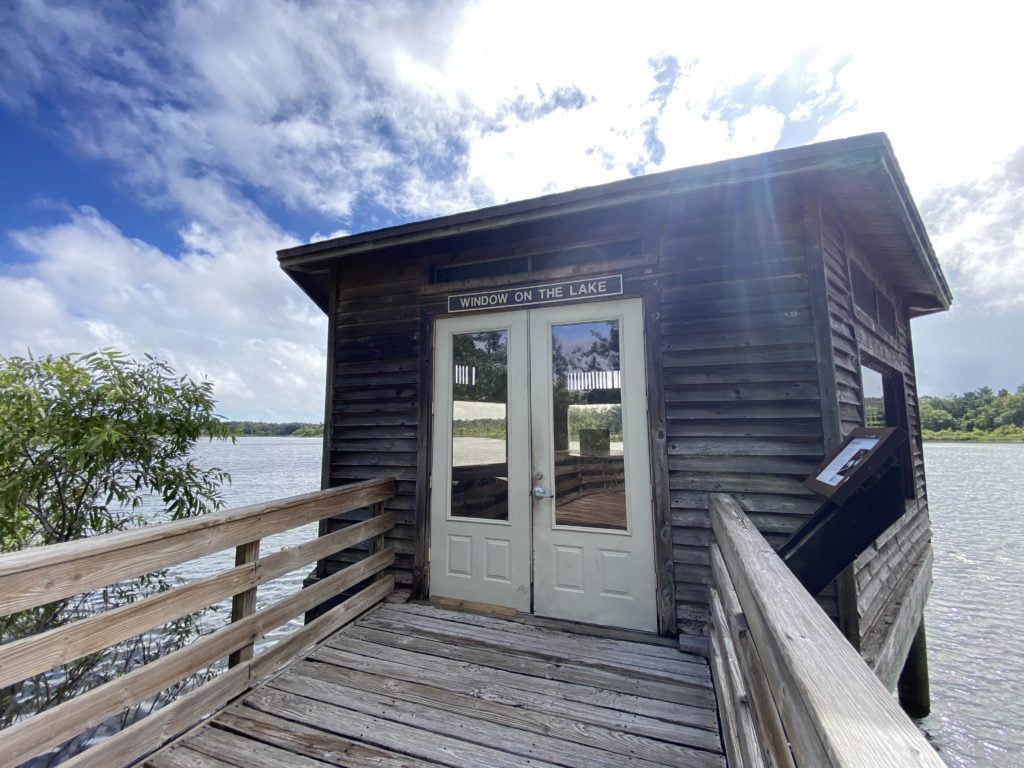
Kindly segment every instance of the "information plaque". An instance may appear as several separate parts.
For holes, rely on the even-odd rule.
[[[875,428],[856,428],[844,440],[804,482],[805,486],[828,498],[832,502],[840,504],[877,472],[884,462],[896,452],[906,438],[905,432],[895,427],[879,427]]]

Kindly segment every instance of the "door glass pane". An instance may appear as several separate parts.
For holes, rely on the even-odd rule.
[[[495,330],[453,335],[453,372],[451,516],[503,520],[508,520],[507,425],[507,330]]]
[[[619,321],[601,321],[552,326],[552,389],[555,472],[554,484],[556,525],[581,526],[594,528],[624,530],[627,526],[625,494],[619,332]]]

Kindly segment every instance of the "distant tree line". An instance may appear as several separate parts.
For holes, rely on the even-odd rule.
[[[574,442],[579,440],[579,429],[608,429],[611,441],[622,441],[622,413],[620,405],[606,405],[588,406],[570,406],[568,416],[569,439]],[[504,419],[482,418],[467,420],[453,420],[452,429],[453,437],[478,437],[496,439],[506,439],[506,423]]]
[[[1020,385],[1014,393],[1004,389],[997,391],[988,386],[969,392],[941,397],[925,397],[921,398],[920,413],[924,438],[935,440],[1004,441],[1024,441],[1024,385]]]
[[[506,423],[504,419],[481,418],[468,420],[454,420],[452,426],[454,437],[478,437],[494,439],[506,439]]]
[[[318,437],[323,436],[323,424],[296,422],[279,423],[267,422],[239,421],[225,421],[224,425],[232,436],[281,436],[304,437]]]

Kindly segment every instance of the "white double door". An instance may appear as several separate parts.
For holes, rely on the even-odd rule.
[[[641,300],[634,299],[437,319],[434,330],[434,388],[431,490],[430,595],[508,607],[545,616],[656,632],[655,574]]]

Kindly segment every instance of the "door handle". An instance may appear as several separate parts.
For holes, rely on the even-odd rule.
[[[532,489],[532,496],[537,499],[548,498],[554,498],[554,494],[547,493],[546,489],[541,486],[537,486]]]

